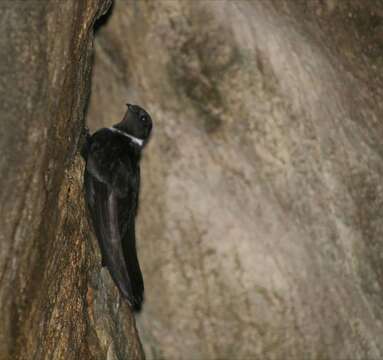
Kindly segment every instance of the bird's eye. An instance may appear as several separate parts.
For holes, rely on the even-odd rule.
[[[147,119],[147,117],[145,116],[141,116],[140,119],[141,121],[145,122]]]

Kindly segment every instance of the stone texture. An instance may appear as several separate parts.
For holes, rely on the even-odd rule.
[[[133,318],[125,304],[121,304],[109,278],[100,272],[100,259],[89,234],[82,194],[82,176],[83,164],[78,152],[90,87],[93,46],[93,26],[97,18],[108,10],[110,0],[0,1],[0,95],[1,99],[0,168],[0,359],[106,359],[121,358],[139,359],[143,357]]]
[[[128,1],[118,0],[107,25],[100,29],[96,43],[95,69],[88,123],[94,128],[115,123],[122,117],[125,102],[138,103],[151,113],[155,123],[154,133],[143,160],[138,246],[145,279],[146,303],[138,321],[142,340],[148,359],[381,359],[383,355],[383,294],[382,287],[383,255],[381,210],[383,201],[382,122],[382,58],[381,33],[383,9],[380,1],[335,0],[317,1],[214,1],[194,0]]]

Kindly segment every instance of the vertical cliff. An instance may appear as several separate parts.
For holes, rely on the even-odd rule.
[[[383,9],[380,1],[329,0],[323,1],[188,1],[120,1],[116,2],[111,18],[97,38],[95,65],[89,121],[93,128],[113,124],[122,117],[125,102],[139,103],[151,113],[155,122],[154,134],[143,159],[138,245],[146,284],[146,303],[138,321],[148,359],[380,359],[383,355],[382,339],[383,334],[382,245],[383,224],[381,220],[383,161],[382,140],[382,48],[381,44]]]
[[[95,22],[110,6],[110,0],[0,1],[1,30],[0,37],[0,95],[1,99],[0,168],[0,359],[82,359],[143,358],[133,319],[125,304],[119,303],[117,294],[103,270],[100,274],[99,254],[93,248],[82,196],[82,175],[83,165],[78,153],[89,94],[93,47],[93,27]]]

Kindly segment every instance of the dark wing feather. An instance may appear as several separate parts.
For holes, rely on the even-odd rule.
[[[106,266],[105,253],[103,242],[99,240],[101,237],[101,219],[98,219],[98,213],[96,204],[100,203],[96,199],[95,182],[95,178],[86,170],[84,175],[85,195],[88,211],[89,212],[93,229],[99,244],[100,249],[102,258],[102,267]]]
[[[105,175],[98,165],[99,158],[88,154],[85,178],[86,197],[97,239],[101,250],[103,263],[108,269],[114,281],[122,294],[131,304],[138,311],[143,300],[143,280],[137,257],[135,241],[135,217],[137,204],[138,182],[137,170],[129,162],[129,158],[125,157],[123,161],[119,159],[114,159],[110,167],[114,171]]]
[[[137,303],[141,304],[143,300],[144,286],[142,275],[137,256],[135,233],[135,219],[137,204],[136,200],[137,198],[135,193],[131,192],[127,198],[119,198],[118,204],[120,217],[121,215],[126,221],[120,224],[120,232],[122,239],[122,246],[127,269],[132,281],[132,290]]]
[[[133,295],[131,281],[128,270],[126,266],[119,229],[118,223],[117,198],[115,192],[107,187],[109,186],[99,181],[88,172],[87,177],[93,191],[88,193],[87,197],[93,225],[100,248],[102,256],[102,262],[108,269],[114,281],[122,294],[132,305],[136,302]]]

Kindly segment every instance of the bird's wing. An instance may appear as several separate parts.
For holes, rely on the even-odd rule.
[[[135,218],[137,210],[137,203],[139,188],[138,178],[135,174],[133,181],[138,182],[132,189],[126,197],[119,197],[118,202],[118,212],[120,217],[124,219],[124,221],[120,222],[120,231],[122,242],[122,246],[125,260],[129,275],[132,281],[132,288],[134,296],[140,303],[143,301],[144,285],[142,275],[137,256],[135,233]]]
[[[93,225],[100,247],[104,264],[108,267],[112,277],[122,294],[136,309],[140,308],[143,298],[143,284],[141,272],[138,263],[135,244],[134,227],[134,218],[136,202],[135,193],[135,187],[138,191],[133,169],[128,160],[115,159],[112,165],[113,171],[108,173],[101,170],[99,164],[100,158],[95,158],[91,153],[88,157],[85,177],[87,202],[90,209]]]

